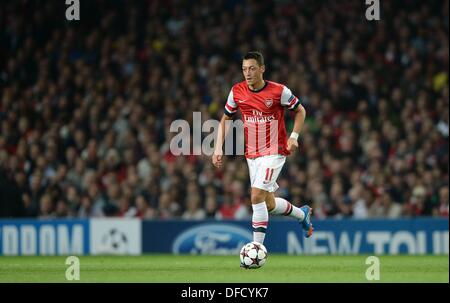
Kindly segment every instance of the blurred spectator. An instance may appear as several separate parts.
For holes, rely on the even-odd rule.
[[[349,193],[349,197],[351,201],[353,210],[353,216],[354,218],[363,219],[367,218],[369,214],[368,213],[368,202],[365,200],[364,195],[364,190],[363,186],[360,181],[351,188]]]
[[[80,207],[78,211],[78,217],[82,218],[97,217],[103,216],[103,213],[99,213],[93,206],[93,202],[91,197],[88,195],[83,195],[81,198],[81,203]]]
[[[198,195],[189,195],[187,199],[187,208],[183,214],[182,215],[182,219],[199,220],[204,219],[206,216],[206,212],[202,207],[201,209],[200,198]]]
[[[167,219],[173,218],[179,216],[180,210],[179,204],[173,200],[172,195],[168,192],[167,191],[162,193],[160,199],[159,198],[158,213],[158,218]]]
[[[155,218],[157,214],[156,215],[156,211],[152,206],[151,208],[144,195],[141,194],[136,197],[135,203],[137,211],[136,214],[137,217],[142,218],[148,219]]]
[[[411,216],[418,216],[426,214],[427,209],[426,208],[427,198],[426,191],[425,187],[421,185],[418,185],[414,187],[411,197],[406,205],[406,215]]]
[[[15,182],[11,178],[7,176],[4,170],[0,166],[0,217],[19,217],[23,216],[27,214],[25,207],[31,203],[29,199],[25,202],[29,204],[22,204],[22,198],[18,187]]]
[[[438,200],[435,207],[433,209],[433,215],[436,216],[448,217],[449,215],[449,187],[447,186],[442,186],[439,191]]]
[[[58,200],[56,204],[55,215],[56,217],[61,218],[70,217],[68,206],[66,201],[62,200]]]
[[[215,197],[207,197],[205,201],[205,213],[206,217],[209,218],[213,219],[217,217],[218,215],[217,202]]]
[[[56,216],[56,214],[54,211],[54,206],[51,195],[50,194],[46,194],[42,196],[40,200],[40,211],[38,216],[41,220],[42,219],[52,218]]]
[[[216,216],[216,218],[221,219],[247,219],[250,215],[248,207],[249,202],[245,203],[240,200],[234,200],[229,194],[224,196],[224,199],[222,203]]]

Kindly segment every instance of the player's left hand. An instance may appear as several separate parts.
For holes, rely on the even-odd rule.
[[[299,148],[298,142],[297,140],[293,138],[289,138],[287,142],[287,150],[290,151],[294,151],[294,150]]]

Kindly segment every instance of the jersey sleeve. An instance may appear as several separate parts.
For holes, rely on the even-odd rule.
[[[224,112],[227,116],[232,116],[236,113],[237,109],[237,105],[234,100],[233,90],[230,90],[230,92],[228,96],[227,101],[225,105]]]
[[[300,102],[300,101],[296,96],[292,94],[291,90],[285,86],[284,85],[283,90],[281,96],[281,105],[286,107],[290,110],[294,110],[299,106]]]

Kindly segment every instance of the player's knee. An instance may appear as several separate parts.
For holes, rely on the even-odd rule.
[[[252,204],[256,204],[265,201],[266,196],[267,192],[263,190],[254,188],[252,188],[251,199]]]

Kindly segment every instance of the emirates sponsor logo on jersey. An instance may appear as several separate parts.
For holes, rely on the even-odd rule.
[[[266,123],[274,120],[275,119],[274,115],[269,115],[271,116],[245,116],[245,122],[260,123]]]
[[[271,99],[267,99],[265,100],[265,104],[269,109],[273,104],[273,100]]]

